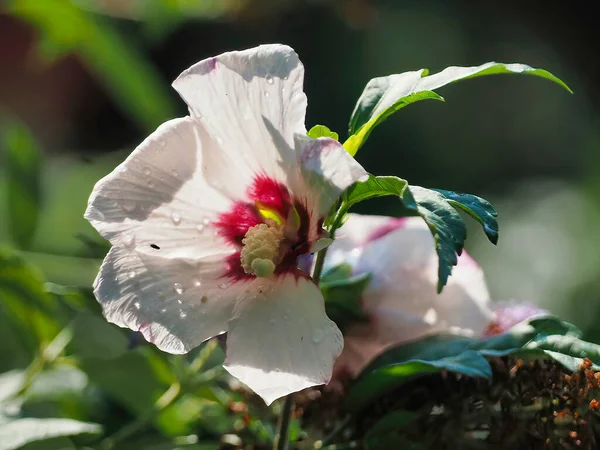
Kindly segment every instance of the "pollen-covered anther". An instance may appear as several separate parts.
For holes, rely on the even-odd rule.
[[[280,259],[280,244],[283,238],[283,231],[273,220],[267,220],[266,223],[259,224],[248,229],[242,242],[243,246],[240,257],[242,267],[246,273],[255,275],[258,277],[267,277],[273,274]]]

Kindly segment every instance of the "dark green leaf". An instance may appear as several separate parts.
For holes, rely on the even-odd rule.
[[[425,444],[417,443],[411,441],[403,435],[402,431],[408,427],[419,417],[415,412],[399,410],[401,411],[394,411],[386,415],[373,425],[366,434],[363,440],[366,450],[386,450],[394,448],[406,450],[412,449],[415,450],[424,450],[428,448]]]
[[[334,227],[341,225],[341,220],[353,205],[367,199],[385,196],[398,196],[407,213],[413,213],[417,216],[418,207],[409,189],[407,181],[397,177],[391,176],[375,176],[370,174],[366,181],[360,181],[351,186],[343,195],[341,207],[334,221]]]
[[[28,418],[19,419],[0,425],[0,450],[15,450],[31,442],[63,436],[73,436],[83,434],[100,435],[102,432],[102,427],[97,424],[82,422],[69,419],[50,418],[50,419]]]
[[[357,411],[376,399],[392,391],[399,386],[416,376],[440,372],[444,370],[473,377],[491,378],[492,374],[491,368],[485,357],[479,352],[472,350],[467,350],[457,355],[431,360],[412,359],[406,362],[401,362],[391,365],[385,366],[367,373],[359,378],[348,393],[346,400],[348,408],[352,411]]]
[[[435,242],[435,246],[439,261],[438,278],[438,292],[442,292],[441,291],[451,273],[453,266],[457,264],[457,255],[461,255],[467,232],[466,227],[460,215],[448,202],[443,195],[438,192],[416,186],[411,186],[410,190],[418,205],[418,211],[420,216],[424,219],[433,235]]]
[[[370,281],[371,275],[367,273],[356,276],[345,278],[332,279],[329,276],[329,281],[323,280],[320,285],[325,301],[326,312],[329,318],[334,321],[343,332],[350,323],[355,322],[366,321],[367,319],[362,309],[361,298],[363,292]]]
[[[38,212],[41,206],[41,190],[40,186],[42,161],[42,154],[35,139],[24,125],[14,122],[5,127],[3,138],[4,156],[7,177],[8,211],[10,231],[17,244],[22,248],[28,248],[36,230],[38,219]]]
[[[490,202],[480,197],[470,194],[457,193],[452,191],[437,189],[431,189],[443,195],[451,205],[462,210],[482,225],[485,233],[490,241],[494,244],[497,244],[499,227],[496,219],[498,215]]]
[[[331,138],[337,141],[340,139],[338,133],[331,131],[327,126],[321,125],[315,125],[307,133],[309,137],[316,139],[316,138],[325,137]]]
[[[457,81],[488,75],[501,74],[523,74],[541,77],[555,82],[571,92],[567,85],[549,72],[522,64],[509,64],[490,62],[480,66],[470,67],[449,67],[439,73],[428,76],[428,71],[424,69],[372,79],[366,86],[357,103],[350,119],[349,128],[350,138],[343,144],[349,153],[354,155],[366,139],[373,128],[392,113],[409,104],[426,99],[442,99],[434,90]]]

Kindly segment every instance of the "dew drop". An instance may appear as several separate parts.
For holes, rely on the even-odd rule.
[[[143,173],[146,175],[150,175],[152,171],[151,170],[149,167],[145,167],[143,170]]]
[[[160,311],[161,313],[165,313],[167,311],[166,308],[162,308]]]
[[[268,98],[270,95],[271,94],[267,91],[263,94],[266,95],[264,96]]]
[[[139,310],[141,306],[139,302],[135,302],[134,305],[135,308]]]
[[[136,276],[136,272],[134,271],[132,271],[128,273],[129,278],[132,279]]]
[[[177,303],[180,305],[183,304],[183,303],[181,299],[177,299]]]
[[[203,220],[203,224],[206,225],[207,225],[211,222],[210,221],[208,218],[204,218]]]
[[[196,279],[194,281],[193,279],[193,284],[196,288],[197,287],[201,286],[201,281]]]
[[[185,317],[186,319],[187,315],[185,312],[181,311],[180,310],[180,315],[179,313],[180,318],[184,319]]]
[[[274,80],[272,76],[268,75],[266,78],[266,81],[267,83],[272,85],[274,82]]]
[[[314,343],[318,343],[322,341],[324,337],[324,331],[320,329],[316,329],[313,334],[312,339]]]
[[[173,222],[175,225],[179,225],[181,222],[181,217],[179,213],[172,213],[171,217]]]
[[[154,188],[155,187],[155,183],[151,180],[147,180],[149,181],[147,183],[150,188]]]
[[[124,235],[122,239],[123,244],[127,247],[133,247],[133,246],[135,242],[135,237],[132,235]]]
[[[228,283],[222,283],[217,286],[221,289],[226,289],[228,287]]]
[[[172,170],[171,173],[173,177],[178,177],[178,172],[176,170]]]
[[[130,199],[124,199],[122,202],[122,208],[127,212],[132,212],[136,207],[136,202]]]
[[[174,283],[173,286],[174,291],[178,294],[180,295],[183,294],[184,290],[184,289],[181,283]]]
[[[223,139],[219,136],[216,136],[216,141],[220,144],[222,144],[223,143]]]
[[[204,230],[204,224],[198,224],[196,227],[199,232],[203,232]]]

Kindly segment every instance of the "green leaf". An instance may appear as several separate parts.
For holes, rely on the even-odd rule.
[[[387,414],[372,426],[366,434],[363,440],[366,450],[385,450],[395,448],[406,450],[411,449],[415,450],[419,449],[426,450],[428,446],[416,443],[410,441],[402,434],[402,430],[407,428],[419,418],[416,412],[399,410]]]
[[[363,144],[365,143],[373,129],[395,112],[412,103],[423,100],[430,99],[444,101],[442,97],[431,91],[424,91],[416,93],[410,94],[395,101],[392,105],[373,116],[359,128],[352,132],[353,126],[354,112],[351,119],[350,126],[350,137],[345,141],[343,145],[350,155],[354,156]],[[361,96],[362,99],[366,94],[368,98],[364,102],[369,103],[372,99],[370,93],[365,93],[368,89],[371,91],[378,91],[382,88],[379,83],[369,87],[369,83]]]
[[[418,207],[411,193],[406,180],[392,176],[376,176],[369,174],[367,181],[359,181],[346,190],[342,198],[342,204],[338,212],[333,220],[333,232],[342,222],[343,218],[353,205],[365,200],[372,198],[393,195],[399,198],[407,214],[417,215],[418,211]]]
[[[428,226],[435,240],[435,246],[439,261],[438,276],[438,292],[440,292],[450,276],[453,266],[457,264],[457,255],[461,255],[467,232],[466,227],[460,215],[448,202],[443,195],[438,192],[417,186],[411,186],[410,190],[418,206],[418,213],[424,220]]]
[[[519,323],[503,334],[481,339],[446,334],[431,336],[405,343],[387,350],[372,361],[363,371],[350,390],[347,397],[348,407],[353,411],[359,410],[414,377],[438,372],[443,369],[470,376],[487,377],[491,376],[491,369],[485,357],[500,357],[510,355],[527,358],[550,357],[570,370],[576,371],[585,357],[591,358],[597,371],[600,366],[600,346],[580,340],[581,332],[576,327],[553,316],[546,316]]]
[[[327,126],[321,125],[315,125],[307,133],[309,137],[316,139],[316,138],[325,137],[331,138],[337,141],[340,139],[338,133],[331,131]]]
[[[509,64],[489,62],[480,66],[468,67],[449,67],[436,74],[428,76],[427,69],[409,72],[376,78],[369,81],[359,99],[352,114],[349,125],[350,138],[343,145],[353,156],[363,144],[373,128],[394,112],[409,104],[422,100],[429,99],[443,100],[434,90],[457,81],[489,75],[500,74],[520,74],[538,76],[555,82],[571,92],[570,88],[561,80],[545,70],[533,68],[523,64]]]
[[[41,189],[40,185],[42,162],[42,155],[37,142],[30,132],[22,123],[11,122],[4,131],[2,142],[4,148],[4,152],[7,181],[9,227],[12,235],[17,244],[22,248],[28,248],[35,233],[38,221],[38,212],[41,206]]]
[[[347,278],[342,278],[332,279],[331,274],[328,278],[321,281],[320,287],[324,297],[326,312],[329,318],[335,322],[342,332],[346,329],[349,324],[355,322],[368,321],[362,309],[361,298],[363,292],[371,279],[371,274],[367,273],[353,277],[349,273]],[[333,274],[340,274],[343,269],[333,272]]]
[[[131,40],[123,38],[109,22],[84,11],[71,2],[60,0],[10,0],[7,5],[9,11],[37,27],[41,34],[41,50],[46,52],[44,56],[52,58],[74,51],[104,85],[114,102],[135,121],[147,131],[152,131],[161,123],[167,119],[176,116],[177,109],[166,87],[169,84],[162,80],[153,66],[133,44]]]
[[[73,355],[79,358],[100,359],[104,360],[117,358],[126,353],[129,345],[129,341],[123,330],[108,322],[104,319],[88,313],[81,313],[73,321],[72,325],[73,329],[73,339],[70,345],[70,350]]]
[[[354,411],[361,409],[375,399],[389,393],[415,376],[440,372],[444,370],[472,377],[491,378],[492,374],[491,368],[485,357],[479,352],[472,350],[468,350],[459,354],[442,358],[430,360],[412,359],[408,361],[385,366],[365,374],[358,379],[346,396],[346,403],[349,410]]]
[[[63,436],[72,436],[84,434],[98,435],[102,435],[102,427],[97,424],[82,422],[69,419],[49,418],[51,419],[27,418],[19,419],[0,425],[0,450],[15,450],[31,442]]]
[[[492,244],[497,244],[499,228],[497,221],[497,213],[490,202],[480,197],[470,194],[458,193],[451,191],[439,189],[431,189],[443,195],[453,207],[458,208],[462,210],[482,225],[485,233]]]

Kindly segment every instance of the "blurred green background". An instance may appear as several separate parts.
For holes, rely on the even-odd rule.
[[[190,365],[213,358],[218,369],[219,348],[212,349],[210,358],[201,350],[187,357],[166,357],[147,345],[126,354],[128,334],[102,322],[89,290],[107,246],[81,216],[93,186],[164,120],[187,114],[186,107],[169,84],[182,70],[201,59],[227,51],[276,41],[293,46],[306,67],[305,89],[309,100],[307,127],[322,123],[344,136],[349,115],[366,82],[373,77],[428,67],[433,73],[451,65],[477,65],[487,61],[520,62],[546,69],[566,81],[576,94],[571,96],[551,83],[531,77],[493,77],[467,81],[440,90],[447,103],[421,102],[402,110],[377,129],[357,157],[370,173],[401,176],[413,184],[475,193],[492,201],[501,216],[499,247],[490,246],[477,226],[472,226],[466,247],[484,267],[494,300],[529,300],[582,327],[591,339],[600,340],[595,322],[600,316],[600,156],[599,101],[600,41],[594,33],[595,19],[584,2],[490,2],[430,0],[396,1],[336,0],[2,0],[0,10],[0,247],[0,371],[29,368],[24,372],[12,372],[30,381],[43,371],[65,389],[59,402],[28,400],[38,415],[71,417],[79,420],[102,422],[115,433],[124,422],[137,424],[133,434],[147,426],[168,437],[164,448],[199,446],[196,441],[173,444],[175,438],[196,429],[189,419],[201,409],[221,405],[216,414],[226,414],[231,400],[205,391],[206,381],[190,380]],[[390,198],[362,206],[361,212],[394,214],[396,203]],[[268,441],[273,432],[257,424],[253,432]],[[178,391],[165,407],[160,402],[171,388]],[[203,430],[208,439],[222,434],[223,429]]]

